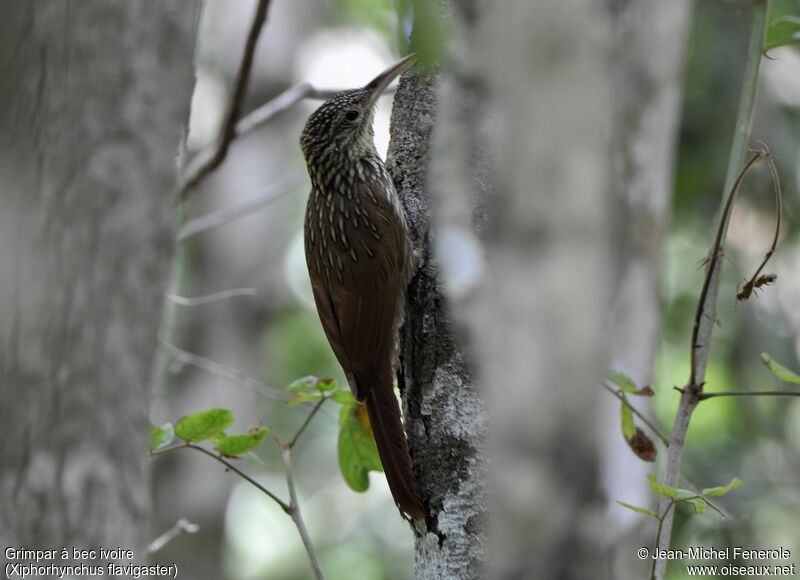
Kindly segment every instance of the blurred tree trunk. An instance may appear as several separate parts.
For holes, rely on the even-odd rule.
[[[655,258],[666,216],[688,2],[682,2],[665,31],[654,35],[652,28],[662,23],[652,2],[642,7],[573,0],[546,5],[517,1],[499,10],[487,2],[445,2],[454,31],[440,78],[410,73],[400,85],[395,103],[390,164],[421,250],[421,267],[410,288],[403,346],[402,378],[412,449],[423,491],[434,515],[428,534],[417,540],[417,578],[545,577],[570,578],[614,578],[603,540],[606,502],[601,484],[601,455],[596,436],[608,430],[597,410],[606,394],[600,389],[604,356],[637,361],[644,377],[650,372],[658,329]],[[632,316],[646,316],[635,334],[643,342],[627,355],[627,343],[608,341],[611,297],[628,279],[626,298],[635,304],[629,314],[619,304],[613,328],[633,326]],[[491,424],[489,496],[484,495],[486,412],[453,334],[456,329],[484,390]],[[615,236],[622,216],[629,216],[638,237]],[[488,513],[490,540],[481,533],[480,519]],[[615,424],[611,436],[622,439]],[[430,213],[436,224],[429,234]]]
[[[0,423],[4,426],[0,449],[0,545],[28,547],[93,546],[130,548],[144,558],[148,492],[144,471],[151,373],[161,312],[174,247],[176,154],[186,129],[193,82],[193,52],[199,1],[166,0],[152,4],[138,1],[82,2],[40,0],[0,4],[0,248]]]
[[[608,339],[610,367],[629,375],[640,387],[651,383],[661,327],[659,288],[659,263],[669,219],[673,182],[673,159],[678,132],[683,70],[692,2],[687,0],[665,3],[658,0],[613,0],[610,4],[615,34],[615,57],[613,62],[614,114],[612,169],[614,208],[625,227],[615,231],[616,262],[613,268],[615,283]],[[646,481],[646,475],[653,467],[633,455],[620,433],[619,401],[608,395],[601,402],[603,450],[603,480],[610,500],[620,499],[636,505],[654,505],[654,498]],[[614,577],[619,580],[645,578],[650,564],[635,557],[637,547],[650,544],[654,523],[612,503],[608,548],[615,552]],[[637,401],[640,410],[647,401]]]

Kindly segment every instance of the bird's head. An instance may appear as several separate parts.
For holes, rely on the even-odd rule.
[[[357,155],[366,147],[373,147],[373,130],[372,126],[375,104],[380,96],[393,80],[413,64],[416,55],[410,54],[380,74],[363,87],[341,92],[323,103],[309,118],[302,133],[300,141],[305,157],[309,163],[332,153]]]

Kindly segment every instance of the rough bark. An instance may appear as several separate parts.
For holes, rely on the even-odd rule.
[[[130,548],[142,558],[148,502],[144,468],[151,373],[163,298],[169,275],[176,219],[175,158],[187,124],[193,80],[193,49],[199,2],[171,0],[151,4],[138,1],[79,2],[41,0],[0,5],[0,222],[0,423],[4,426],[0,447],[0,545],[33,548],[69,546]]]
[[[631,376],[638,385],[650,385],[660,333],[659,272],[660,254],[669,219],[674,151],[678,131],[684,57],[692,0],[673,2],[617,0],[610,3],[615,33],[614,84],[614,118],[612,158],[612,175],[615,210],[627,226],[617,231],[614,297],[609,325],[608,342],[610,366]],[[602,403],[602,435],[604,442],[603,476],[609,499],[620,499],[636,505],[650,505],[654,499],[644,476],[652,467],[634,456],[620,434],[618,401],[609,396]],[[616,552],[615,578],[643,578],[650,565],[636,558],[635,550],[647,541],[639,523],[652,523],[640,516],[610,504],[616,532],[610,545]],[[636,401],[640,409],[645,401]]]

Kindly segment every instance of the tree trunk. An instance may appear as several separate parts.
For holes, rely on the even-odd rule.
[[[422,254],[421,268],[411,285],[407,307],[403,368],[412,450],[424,493],[433,513],[428,534],[417,540],[417,578],[608,578],[601,539],[604,502],[600,486],[600,457],[596,441],[606,322],[612,287],[612,223],[609,150],[613,108],[610,88],[612,39],[609,15],[602,6],[583,0],[545,4],[518,1],[498,9],[489,2],[453,2],[452,33],[446,68],[439,79],[415,75],[403,80],[396,96],[390,156],[398,189],[403,198]],[[488,455],[483,451],[486,417],[475,383],[451,334],[455,327],[484,390],[492,434]],[[488,500],[484,492],[485,457],[491,457]],[[489,541],[482,534],[482,514],[488,514]],[[433,140],[431,136],[437,89],[439,101]],[[427,230],[431,208],[436,219],[433,232]],[[432,261],[431,241],[440,268]],[[447,302],[457,322],[449,320]]]
[[[614,208],[626,226],[617,230],[614,298],[611,310],[608,344],[610,367],[630,375],[639,386],[650,385],[660,334],[659,261],[669,221],[674,151],[678,132],[684,56],[691,12],[691,0],[666,3],[655,0],[616,0],[609,4],[613,15],[616,47],[613,70],[615,111],[612,161]],[[603,451],[603,479],[610,501],[618,499],[637,505],[647,506],[655,501],[645,477],[653,465],[641,461],[632,453],[620,433],[619,400],[606,395],[601,402]],[[611,530],[609,548],[615,552],[614,577],[620,580],[644,578],[649,572],[649,563],[636,558],[636,549],[650,542],[653,529],[651,521],[611,503]],[[637,407],[642,408],[646,401],[637,401]]]
[[[143,559],[149,495],[144,473],[151,373],[163,301],[173,252],[177,202],[174,192],[178,146],[186,130],[193,79],[193,50],[199,2],[168,0],[150,4],[138,1],[82,2],[40,0],[0,5],[0,188],[0,399],[0,423],[4,426],[0,449],[0,545],[27,548],[121,546]]]

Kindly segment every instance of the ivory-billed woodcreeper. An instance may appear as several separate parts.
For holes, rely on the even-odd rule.
[[[411,521],[424,519],[425,511],[419,500],[398,403],[393,388],[396,339],[410,269],[411,247],[404,212],[390,177],[374,145],[373,117],[376,100],[391,82],[414,63],[411,54],[383,72],[364,87],[341,92],[321,105],[310,117],[300,138],[312,185],[306,211],[304,229],[306,259],[316,306],[327,338],[357,400],[365,404],[389,488],[402,515]]]

